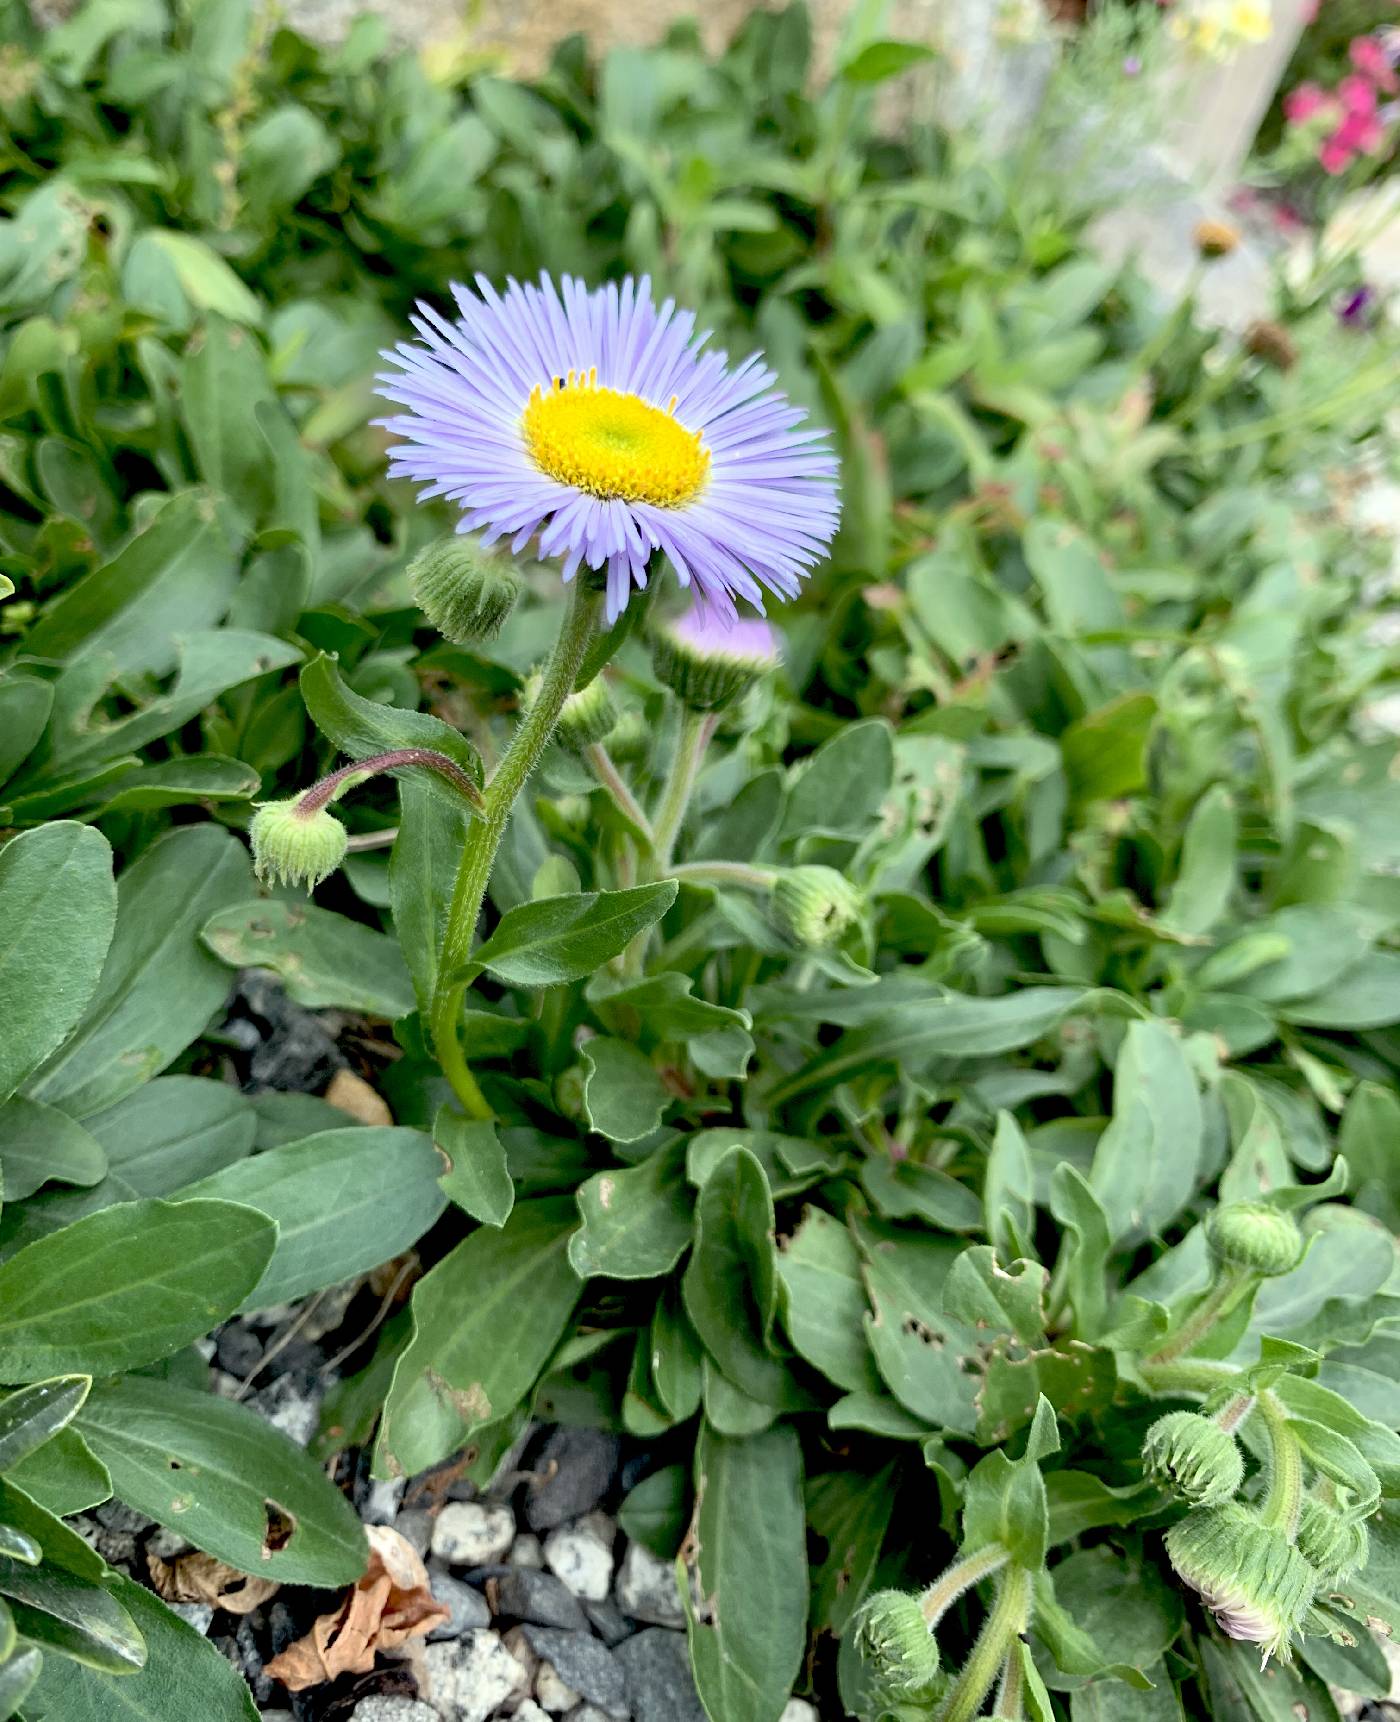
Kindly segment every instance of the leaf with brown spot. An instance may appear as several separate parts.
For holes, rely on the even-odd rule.
[[[449,1618],[450,1610],[432,1596],[429,1576],[421,1558],[403,1536],[390,1527],[367,1526],[371,1557],[366,1571],[335,1610],[317,1619],[310,1632],[267,1663],[265,1671],[294,1692],[330,1682],[343,1674],[369,1672],[379,1652],[397,1649],[412,1638],[424,1636]]]

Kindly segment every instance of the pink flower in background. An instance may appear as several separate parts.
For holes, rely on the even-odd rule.
[[[1342,78],[1337,87],[1337,94],[1349,115],[1373,116],[1378,106],[1376,87],[1364,77],[1353,74]]]
[[[1352,40],[1349,46],[1349,57],[1356,70],[1381,90],[1391,93],[1400,88],[1400,84],[1385,47],[1378,37],[1364,34]]]
[[[1334,106],[1334,97],[1315,82],[1307,81],[1288,92],[1283,101],[1283,111],[1289,124],[1302,124]]]

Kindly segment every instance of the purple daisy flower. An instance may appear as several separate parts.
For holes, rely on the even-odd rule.
[[[487,544],[508,535],[517,553],[538,533],[538,553],[563,558],[563,576],[606,567],[608,620],[622,613],[634,586],[645,587],[648,559],[658,549],[703,602],[730,618],[740,597],[762,612],[764,589],[790,599],[829,544],[838,523],[837,464],[824,431],[801,427],[806,415],[772,387],[775,377],[755,354],[731,370],[724,353],[706,352],[692,313],[652,302],[648,278],[590,290],[573,277],[523,286],[510,279],[503,297],[480,275],[476,292],[454,285],[459,317],[451,324],[422,302],[412,323],[420,338],[383,355],[399,368],[378,377],[380,395],[408,410],[380,422],[404,440],[391,451],[391,472],[425,484],[421,496],[447,496],[463,508],[458,530],[480,532]]]

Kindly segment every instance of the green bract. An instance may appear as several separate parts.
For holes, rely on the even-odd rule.
[[[1392,323],[1338,320],[1360,278],[1344,258],[1290,282],[1239,339],[1090,238],[1144,121],[1151,7],[1105,7],[1052,78],[1035,126],[940,128],[952,59],[876,35],[867,7],[816,54],[804,10],[755,8],[731,48],[708,56],[690,28],[597,58],[575,38],[533,79],[391,48],[373,19],[324,47],[254,7],[93,1],[47,30],[10,6],[0,68],[0,1144],[0,1716],[248,1722],[253,1700],[228,1662],[63,1522],[114,1498],[230,1565],[343,1599],[368,1553],[341,1479],[437,1468],[486,1489],[532,1420],[610,1428],[644,1459],[605,1504],[672,1571],[702,1708],[722,1722],[777,1722],[795,1692],[825,1716],[1274,1722],[1330,1714],[1329,1686],[1381,1699],[1391,1680],[1375,1633],[1400,1630],[1400,900],[1388,542],[1373,529],[1397,355]],[[534,279],[542,269],[595,286],[645,275],[737,359],[756,350],[840,454],[843,521],[831,554],[755,634],[681,666],[649,648],[679,571],[657,564],[613,626],[587,572],[569,585],[502,541],[488,575],[455,562],[457,509],[388,481],[373,377],[420,302],[451,316],[451,281]],[[308,1453],[210,1370],[206,1336],[230,1320],[300,1323],[312,1297],[360,1281],[349,1316],[320,1341],[330,1394]],[[294,1013],[387,1104],[394,1122],[358,1123],[311,1094],[267,1093],[261,1024]],[[310,793],[325,853],[287,850],[287,810]],[[934,1647],[938,1681],[896,1693],[881,1681]],[[279,873],[317,879],[316,900],[253,874],[249,837]]]

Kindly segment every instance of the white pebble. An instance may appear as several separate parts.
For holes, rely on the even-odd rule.
[[[634,1542],[628,1546],[618,1579],[617,1600],[623,1611],[636,1619],[659,1626],[679,1628],[686,1624],[674,1568],[640,1543]]]
[[[608,1598],[614,1565],[612,1553],[594,1531],[578,1527],[562,1527],[550,1534],[544,1544],[544,1554],[547,1565],[575,1596],[601,1602]]]
[[[818,1722],[818,1713],[812,1704],[800,1698],[792,1698],[785,1707],[778,1722]]]
[[[548,1661],[541,1661],[536,1673],[534,1689],[536,1698],[543,1709],[555,1715],[561,1715],[572,1710],[581,1700],[581,1695],[567,1684]]]
[[[494,1631],[479,1628],[463,1635],[462,1639],[429,1645],[424,1653],[429,1689],[425,1696],[441,1713],[456,1722],[484,1722],[507,1700],[528,1690],[528,1680],[523,1669]]]
[[[514,1518],[509,1508],[472,1503],[449,1502],[442,1509],[433,1523],[430,1546],[433,1554],[454,1566],[477,1567],[499,1561],[511,1545],[515,1535]]]
[[[514,1713],[514,1722],[551,1722],[548,1714],[532,1699],[526,1699]]]

